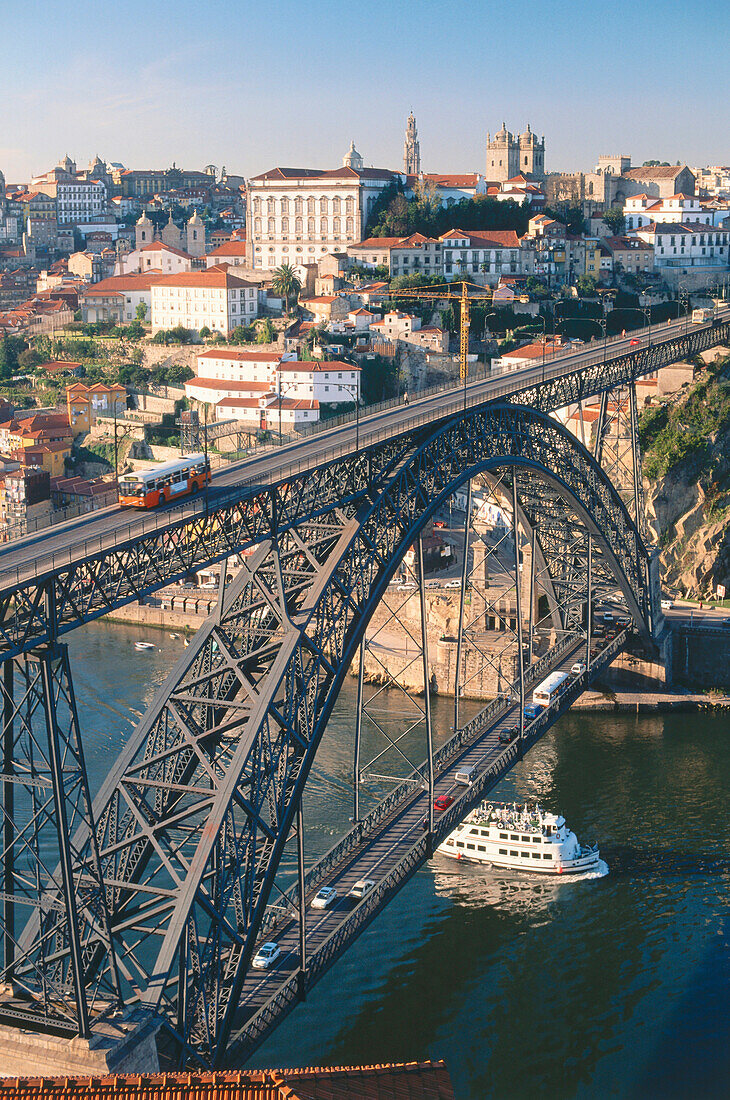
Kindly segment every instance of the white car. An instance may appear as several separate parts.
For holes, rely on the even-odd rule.
[[[268,969],[276,960],[281,954],[281,950],[277,943],[271,941],[263,944],[252,960],[252,967],[258,969]]]
[[[416,583],[410,582],[398,584],[397,590],[398,592],[409,591],[415,591],[417,587]]]
[[[674,604],[672,600],[668,598],[663,598],[665,599],[661,599],[660,604],[662,610],[668,610],[673,608]]]
[[[444,588],[449,589],[461,588],[461,582],[458,580],[448,580],[444,582]]]
[[[323,886],[314,897],[311,904],[311,908],[323,910],[329,908],[335,901],[338,895],[336,888],[328,886]]]
[[[576,662],[571,668],[571,674],[578,676],[583,674],[586,670],[586,665],[582,662]]]
[[[350,890],[347,897],[357,902],[361,901],[364,898],[372,891],[375,886],[375,881],[368,879],[363,879],[357,881]]]

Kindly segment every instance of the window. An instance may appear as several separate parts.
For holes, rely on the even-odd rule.
[[[525,842],[529,843],[531,839],[531,837],[522,835],[522,838],[521,838],[523,842]]]
[[[327,199],[323,197],[324,198],[320,198],[319,205],[320,214],[326,214],[328,210],[328,203]]]
[[[508,839],[508,834],[504,833],[500,833],[499,835],[500,839]]]
[[[459,848],[464,848],[464,842],[460,841],[457,841],[456,847]]]
[[[516,850],[510,850],[509,855],[513,857],[517,857],[520,853]]]
[[[508,850],[506,849],[501,849],[500,847],[499,852],[499,854],[502,855],[506,855],[508,854]]]
[[[522,858],[529,859],[530,857],[530,853],[524,851],[520,853],[521,857]]]
[[[311,216],[308,220],[308,228],[307,232],[310,237],[314,235],[315,231],[315,219]]]
[[[543,859],[546,860],[552,860],[552,854],[546,853],[543,854]]]
[[[540,858],[540,853],[538,852],[532,852],[531,854],[533,859],[535,859],[539,860]]]
[[[479,844],[478,846],[477,844],[477,850],[481,852],[486,852],[486,846],[484,845]]]
[[[283,236],[288,236],[289,230],[289,219],[283,216],[281,224],[281,231]]]
[[[309,198],[307,201],[307,214],[315,214],[315,202],[314,198]]]
[[[519,836],[517,835],[510,834],[510,840],[514,841],[518,841],[519,840]]]
[[[466,849],[474,851],[476,846],[472,843],[467,843],[466,845]]]

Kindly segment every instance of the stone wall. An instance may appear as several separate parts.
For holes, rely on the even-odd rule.
[[[685,685],[694,689],[725,689],[730,687],[730,627],[708,627],[672,624],[671,669],[672,683]]]

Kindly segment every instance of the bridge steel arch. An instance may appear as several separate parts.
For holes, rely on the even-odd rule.
[[[488,404],[413,436],[409,453],[371,484],[365,497],[356,497],[278,530],[274,522],[230,585],[221,584],[219,610],[193,639],[120,756],[95,801],[92,814],[111,930],[111,959],[96,951],[93,965],[117,967],[126,1004],[140,1004],[160,1019],[179,1059],[206,1065],[221,1065],[236,1019],[240,992],[308,776],[333,705],[370,618],[403,555],[439,505],[471,476],[515,466],[523,487],[546,482],[581,520],[624,596],[640,630],[651,635],[653,618],[649,556],[621,499],[585,447],[553,418],[524,406]],[[21,935],[13,973],[32,990],[40,932],[34,917]],[[523,492],[520,504],[531,523],[538,521],[539,494]],[[75,850],[87,848],[89,826],[82,826],[73,840]]]

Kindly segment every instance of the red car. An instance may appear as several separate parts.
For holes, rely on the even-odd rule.
[[[446,528],[446,522],[442,520],[434,520],[433,527],[440,529]]]
[[[630,346],[639,346],[641,343],[641,341],[637,339],[631,339],[630,342]]]
[[[448,809],[454,803],[454,798],[449,795],[441,795],[434,799],[434,810],[439,813],[441,813]]]

